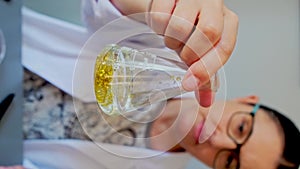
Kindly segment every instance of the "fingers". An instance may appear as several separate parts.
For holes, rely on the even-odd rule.
[[[180,0],[182,1],[174,0],[152,0],[150,6],[150,13],[148,17],[148,24],[157,34],[164,35],[166,46],[177,51],[184,62],[188,65],[190,65],[201,58],[207,51],[213,47],[216,42],[220,39],[223,28],[223,0],[206,0],[202,1],[196,0]]]
[[[201,9],[199,16],[198,24],[197,24],[195,29],[189,38],[182,50],[180,54],[181,58],[187,65],[191,65],[192,64],[196,61],[198,60],[218,42],[221,36],[223,29],[224,24],[223,7],[222,1],[211,0],[207,2],[206,2]]]
[[[214,101],[215,97],[215,94],[219,88],[220,85],[219,78],[218,74],[213,75],[215,76],[210,77],[210,80],[205,84],[200,87],[196,88],[199,89],[195,91],[195,95],[199,104],[204,107],[208,107],[212,105]],[[196,82],[195,80],[196,78],[192,79]]]
[[[166,46],[172,49],[180,49],[186,42],[194,28],[194,24],[196,21],[198,17],[199,12],[197,8],[191,8],[190,6],[191,2],[190,1],[192,0],[186,0],[182,1],[178,1],[169,22],[165,32],[165,42]]]
[[[203,90],[202,86],[207,83],[212,76],[227,62],[235,46],[238,28],[238,19],[237,15],[225,7],[222,0],[152,0],[150,14],[148,23],[155,32],[164,36],[166,46],[176,51],[184,62],[189,66],[189,69],[183,80],[182,85],[186,91],[194,91],[199,99],[198,100],[201,105],[206,107],[211,105],[214,99],[215,92],[210,90]]]
[[[197,92],[197,90],[195,93],[197,100],[200,105],[204,107],[208,107],[211,106],[214,101],[215,97],[215,92],[211,90],[201,90]]]
[[[188,91],[192,91],[203,85],[209,81],[210,77],[216,73],[218,69],[222,67],[226,63],[230,56],[234,48],[236,42],[236,38],[238,29],[238,18],[236,14],[224,7],[224,27],[221,38],[213,48],[205,54],[202,58],[191,65],[188,72],[183,80],[183,88]],[[194,83],[190,83],[191,80]]]
[[[152,0],[152,2],[150,8],[149,15],[147,21],[149,23],[147,23],[157,34],[164,35],[165,31],[176,3],[176,0]]]

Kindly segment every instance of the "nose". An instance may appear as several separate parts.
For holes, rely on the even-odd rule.
[[[237,146],[235,142],[226,134],[226,131],[223,131],[217,128],[213,134],[210,138],[209,140],[208,140],[211,145],[212,146],[218,149],[235,149]]]
[[[226,124],[222,118],[223,116],[225,102],[219,102],[219,103],[212,105],[203,115],[205,119],[205,122],[202,130],[201,135],[198,141],[199,143],[203,143],[207,140],[214,134],[216,130],[222,126],[226,126]]]

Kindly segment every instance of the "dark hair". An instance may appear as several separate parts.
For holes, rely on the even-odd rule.
[[[282,163],[276,168],[279,169],[299,169],[300,159],[299,155],[300,151],[300,134],[299,130],[296,126],[289,118],[275,110],[269,107],[262,105],[261,104],[260,108],[274,115],[278,120],[282,129],[284,136],[284,148],[283,152],[282,157],[283,160],[289,163],[291,163],[294,165],[285,165]]]

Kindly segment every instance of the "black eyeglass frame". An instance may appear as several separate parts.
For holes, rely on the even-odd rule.
[[[235,143],[237,147],[234,149],[223,149],[218,152],[215,157],[213,164],[213,168],[216,169],[218,169],[215,167],[219,156],[222,152],[229,152],[233,154],[234,158],[235,159],[237,160],[237,164],[236,169],[239,169],[240,167],[240,152],[241,148],[248,140],[251,135],[252,135],[253,131],[254,121],[254,117],[256,113],[259,108],[259,106],[260,105],[256,104],[252,111],[250,113],[248,112],[236,112],[231,116],[227,126],[227,134],[230,138]],[[238,115],[239,114],[245,114],[250,115],[252,119],[252,123],[250,132],[249,133],[245,139],[242,143],[238,143],[229,133],[229,127],[234,116]]]

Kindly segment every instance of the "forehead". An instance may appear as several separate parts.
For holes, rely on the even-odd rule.
[[[283,137],[279,129],[279,127],[275,120],[271,119],[270,115],[266,112],[260,109],[256,114],[254,120],[253,132],[249,139],[242,148],[240,156],[241,160],[241,169],[247,168],[266,169],[275,169],[280,158],[283,150]]]

